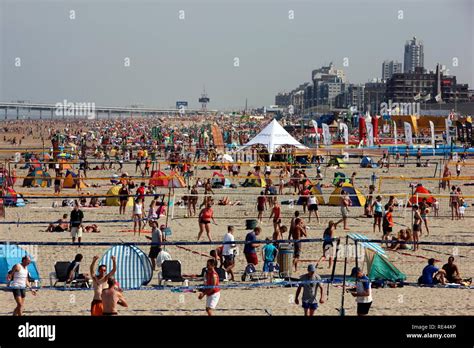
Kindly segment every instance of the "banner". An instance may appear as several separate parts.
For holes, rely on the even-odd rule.
[[[320,147],[319,146],[319,138],[318,125],[316,121],[314,120],[312,120],[312,123],[315,130],[316,138],[316,148]]]
[[[413,145],[412,134],[412,129],[410,123],[406,122],[404,122],[404,126],[405,136],[406,144],[411,146]]]
[[[434,150],[435,146],[435,138],[434,123],[431,121],[429,121],[431,133],[431,144]]]
[[[373,126],[371,122],[366,122],[367,136],[367,146],[374,146]]]
[[[323,139],[324,145],[329,146],[330,144],[330,135],[329,126],[327,124],[323,123],[322,122]]]
[[[395,120],[393,123],[394,139],[394,144],[397,145],[397,126]]]
[[[349,141],[348,134],[348,126],[344,123],[340,123],[339,128],[340,126],[340,130],[342,130],[344,135],[344,141],[345,145],[348,145],[348,139]]]
[[[446,139],[447,145],[451,145],[450,127],[450,121],[447,117],[445,120],[446,134]]]

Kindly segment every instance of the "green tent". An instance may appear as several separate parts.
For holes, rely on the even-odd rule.
[[[371,281],[378,280],[384,280],[396,282],[397,281],[406,281],[406,275],[397,269],[393,264],[389,262],[387,258],[379,254],[373,250],[365,248],[365,256],[367,264],[367,275]]]
[[[330,157],[332,158],[330,159],[327,166],[329,167],[332,166],[337,166],[339,168],[344,168],[345,166],[343,159],[335,156],[334,157]]]

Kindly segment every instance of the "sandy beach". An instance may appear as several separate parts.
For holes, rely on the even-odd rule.
[[[425,288],[406,286],[401,288],[388,288],[374,289],[371,315],[471,315],[474,308],[472,290],[451,288]],[[223,289],[216,315],[302,315],[302,307],[293,303],[296,288],[272,286],[256,288]],[[173,292],[166,290],[136,290],[124,291],[130,307],[119,310],[121,315],[205,315],[205,301],[197,299],[197,294]],[[389,260],[401,271],[407,274],[407,282],[416,282],[429,257],[437,259],[439,268],[454,253],[462,278],[472,277],[474,272],[473,261],[474,253],[471,247],[433,246],[422,245],[419,251],[387,252]],[[235,240],[245,240],[245,219],[256,217],[256,198],[262,188],[246,188],[239,186],[235,189],[215,189],[215,201],[227,195],[232,200],[241,200],[242,206],[214,206],[217,225],[211,225],[213,240],[221,241],[228,225],[235,225]],[[468,206],[463,220],[451,221],[447,197],[440,197],[440,218],[429,214],[430,234],[423,233],[421,241],[452,242],[472,242],[474,238],[472,227],[474,186],[463,186],[470,181],[451,181],[461,187]],[[90,315],[91,290],[66,291],[41,289],[36,297],[27,294],[25,315]],[[42,280],[41,285],[49,286],[49,275],[56,261],[71,261],[78,251],[85,256],[80,269],[87,273],[93,256],[101,256],[109,247],[73,246],[37,246],[32,249]],[[391,167],[389,173],[383,173],[381,169],[362,168],[357,164],[351,164],[343,169],[323,167],[323,184],[330,184],[336,171],[350,175],[357,171],[355,186],[363,195],[367,194],[372,172],[379,176],[432,177],[435,172],[435,158],[431,159],[431,167],[423,168],[410,164],[406,167]],[[63,214],[72,212],[70,207],[53,207],[54,200],[61,204],[62,199],[30,199],[26,207],[7,207],[5,221],[29,222],[42,221],[56,222]],[[1,241],[58,242],[70,242],[69,232],[56,233],[42,232],[48,227],[45,223],[19,224],[0,225],[0,237]],[[101,233],[84,233],[83,242],[148,242],[144,235],[134,236],[132,232],[123,232],[133,229],[133,222],[98,223]],[[186,209],[176,204],[173,211],[169,213],[168,224],[172,231],[169,241],[195,241],[199,230],[196,217],[186,218]],[[167,250],[173,258],[181,261],[184,274],[198,274],[205,265],[211,246],[188,246],[194,253],[175,246],[167,246]],[[308,238],[321,238],[329,220],[340,220],[340,208],[324,205],[319,207],[321,222],[308,221],[306,213],[303,217],[308,226]],[[363,207],[351,207],[349,223],[350,232],[362,233],[370,238],[381,239],[381,233],[372,231],[373,219],[363,217]],[[131,207],[127,208],[127,215],[118,216],[118,207],[83,208],[86,221],[131,219]],[[82,190],[91,194],[105,194],[112,185],[109,180],[93,180],[99,177],[110,177],[118,172],[113,170],[89,170],[87,181],[89,185],[97,184],[101,187],[89,187]],[[406,199],[411,192],[408,180],[384,179],[381,192],[386,203],[389,194],[399,194],[398,199]],[[337,315],[341,304],[341,286],[330,284],[328,301],[320,306],[315,315]],[[299,269],[293,276],[302,275],[309,263],[315,263],[322,254],[322,243],[305,243]],[[394,214],[394,233],[411,224],[411,208],[396,208]],[[53,187],[21,188],[22,179],[18,179],[14,189],[21,194],[53,194]],[[10,315],[15,305],[11,293],[0,291],[1,315]],[[282,224],[288,226],[295,210],[303,211],[301,206],[282,205]],[[261,239],[271,238],[273,230],[268,209],[264,214]],[[240,254],[236,260],[236,283],[242,283],[239,278],[246,264],[240,245]],[[356,315],[356,303],[350,294],[345,294],[346,315]],[[215,170],[202,169],[203,165],[198,165],[195,177],[210,178]],[[28,137],[23,140],[22,147],[41,146],[41,140]],[[437,181],[420,181],[435,195],[439,193]],[[316,272],[324,278],[331,277],[326,262],[322,262]],[[474,176],[472,160],[468,160],[462,171],[462,176]],[[174,198],[176,203],[188,192],[186,188],[176,188]],[[287,195],[279,196],[280,201],[294,199],[292,188],[285,188]],[[124,164],[123,171],[135,176],[135,164]],[[326,202],[335,187],[323,187],[323,194]],[[341,278],[344,263],[338,259],[336,277]],[[336,236],[345,240],[347,232],[338,226]],[[16,172],[19,177],[27,175],[27,171],[18,164]],[[313,165],[305,171],[311,178],[317,174]],[[348,274],[355,263],[354,257],[348,259]],[[76,189],[63,189],[62,194],[76,194]],[[155,286],[158,282],[156,272],[149,286]],[[140,246],[144,252],[148,254],[149,246]],[[236,184],[243,181],[226,176]],[[144,207],[148,208],[151,198],[147,197]],[[168,193],[168,188],[160,188],[160,193]],[[167,218],[161,217],[159,223],[163,224]],[[7,147],[7,143],[0,141],[0,146]],[[351,162],[359,162],[355,157]],[[446,195],[450,191],[440,191]],[[455,172],[453,164],[450,171]],[[11,153],[2,157],[10,157]]]

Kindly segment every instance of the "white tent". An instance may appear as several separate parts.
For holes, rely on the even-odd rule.
[[[259,144],[263,145],[268,149],[269,154],[273,154],[276,149],[281,146],[286,145],[291,145],[301,149],[307,148],[295,139],[274,119],[264,128],[264,129],[251,140],[243,146],[240,150],[246,147]]]

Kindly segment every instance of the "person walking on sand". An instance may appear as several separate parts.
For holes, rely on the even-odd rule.
[[[94,256],[90,268],[90,273],[92,277],[94,294],[93,299],[91,303],[91,316],[101,316],[103,312],[102,293],[104,286],[107,282],[110,277],[113,277],[116,271],[116,257],[111,255],[111,258],[113,265],[111,272],[107,273],[107,267],[104,263],[98,267],[98,273],[95,272],[95,267],[96,263],[99,258],[98,256]]]
[[[119,210],[119,214],[125,214],[126,210],[126,208],[129,198],[130,192],[126,183],[124,182],[119,190],[119,201],[120,205]]]
[[[323,254],[317,262],[315,267],[318,267],[319,263],[324,260],[329,260],[328,269],[331,269],[333,261],[334,249],[334,240],[333,242],[334,234],[337,226],[336,222],[335,224],[332,220],[328,222],[328,227],[324,230],[323,237]]]
[[[31,285],[28,278],[28,266],[31,262],[30,256],[24,256],[21,261],[21,263],[15,264],[7,276],[7,280],[11,281],[9,287],[12,291],[16,303],[16,307],[13,312],[13,316],[22,316],[23,314],[25,300],[26,294],[26,289],[31,289],[33,295],[36,296],[36,290],[32,289]]]
[[[114,277],[108,277],[107,282],[108,288],[103,290],[102,293],[103,312],[102,315],[105,316],[111,316],[118,315],[117,308],[117,304],[124,307],[128,307],[128,304],[122,292],[117,289],[116,285],[116,281]]]
[[[422,232],[422,219],[421,214],[420,214],[418,205],[414,205],[413,207],[414,213],[413,234],[413,243],[414,241],[413,247],[413,251],[417,251],[419,248],[418,241],[419,243],[419,237],[421,236]]]
[[[158,254],[162,251],[161,246],[163,242],[163,236],[162,232],[158,227],[158,221],[156,220],[150,220],[149,223],[150,227],[152,228],[151,233],[151,237],[149,236],[144,236],[148,239],[151,240],[152,244],[150,248],[149,255],[147,256],[151,259],[152,269],[155,270],[156,266],[156,260],[158,256]]]
[[[138,232],[140,236],[142,228],[143,210],[143,201],[138,198],[136,198],[134,202],[133,210],[133,214],[132,218],[134,223],[133,231],[135,236],[137,231],[137,225],[138,227]]]
[[[342,218],[335,224],[337,225],[341,222],[343,222],[343,226],[344,230],[349,230],[348,226],[347,225],[347,220],[349,216],[349,206],[351,206],[352,202],[348,194],[343,190],[341,192],[340,202],[340,206],[341,214]]]
[[[313,264],[309,264],[307,269],[308,273],[305,274],[300,277],[300,282],[302,282],[298,287],[295,297],[295,304],[299,305],[299,297],[302,289],[303,289],[302,302],[302,306],[304,310],[304,316],[314,316],[314,313],[318,307],[317,294],[318,288],[320,291],[320,298],[319,303],[322,304],[325,302],[323,288],[321,284],[321,278],[316,272],[316,268]]]
[[[280,230],[281,220],[281,207],[277,200],[277,197],[275,197],[275,203],[272,209],[271,216],[270,214],[269,221],[273,216],[273,222],[274,232],[276,232]]]
[[[257,197],[257,206],[258,216],[257,218],[258,222],[262,223],[263,221],[263,213],[265,210],[267,206],[267,200],[264,194],[264,191],[261,191],[260,196]]]
[[[306,237],[307,235],[302,219],[298,218],[295,221],[295,227],[292,233],[290,233],[289,239],[291,239],[295,240],[294,245],[293,265],[294,267],[295,272],[297,271],[297,267],[302,251],[302,242],[299,240],[303,238],[301,237]]]
[[[206,302],[206,311],[209,317],[213,315],[213,311],[216,308],[220,298],[219,277],[215,270],[217,263],[215,259],[208,259],[207,264],[206,280],[205,284],[206,288],[199,294],[198,298],[201,299],[205,296],[207,297]]]

